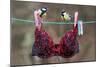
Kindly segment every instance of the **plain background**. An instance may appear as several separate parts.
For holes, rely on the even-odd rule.
[[[10,0],[0,0],[0,67],[6,67],[4,66],[9,67],[10,63]],[[100,46],[99,42],[100,38],[99,39],[100,35],[100,29],[99,31],[100,27],[99,29],[100,25],[99,18],[100,13],[99,15],[100,11],[100,7],[99,7],[100,5],[99,0],[33,0],[35,1],[39,1],[46,2],[44,1],[48,2],[47,1],[51,2],[62,3],[78,4],[89,5],[96,5],[96,53],[97,51],[96,56],[96,62],[87,62],[77,63],[73,63],[65,64],[67,63],[63,64],[59,64],[45,65],[38,65],[33,67],[75,67],[75,66],[79,67],[82,66],[80,67],[88,66],[95,67],[99,67],[100,65],[99,66],[100,60]]]

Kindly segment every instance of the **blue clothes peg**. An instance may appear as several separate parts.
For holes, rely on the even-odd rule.
[[[79,37],[81,35],[83,35],[83,22],[80,20],[78,20],[78,33]]]
[[[78,33],[79,37],[81,35],[80,31],[81,33],[80,21],[78,21]]]

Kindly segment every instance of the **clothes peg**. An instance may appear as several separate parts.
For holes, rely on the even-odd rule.
[[[80,32],[82,36],[83,34],[83,22],[81,20],[80,24],[81,28],[81,32]]]
[[[80,19],[78,22],[78,33],[79,37],[81,35],[83,35],[83,23]]]
[[[74,28],[76,26],[78,19],[78,11],[76,11],[74,15]]]

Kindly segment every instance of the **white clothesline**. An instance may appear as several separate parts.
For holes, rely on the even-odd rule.
[[[51,21],[49,22],[45,21],[45,22],[42,23],[45,24],[74,24],[74,22],[69,22],[71,21],[67,22],[55,22]],[[11,18],[12,23],[14,21],[18,21],[25,22],[34,23],[34,20],[27,20],[15,18]],[[82,22],[85,23],[95,23],[97,21],[89,21],[87,22]]]

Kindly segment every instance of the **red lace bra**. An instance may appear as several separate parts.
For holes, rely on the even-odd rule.
[[[35,40],[34,44],[32,48],[32,56],[39,56],[41,58],[47,58],[52,56],[57,55],[67,58],[71,57],[75,54],[79,52],[79,46],[78,42],[76,38],[77,34],[77,24],[75,28],[74,26],[74,29],[67,32],[62,36],[60,41],[59,44],[54,44],[53,40],[52,39],[48,34],[47,32],[41,29],[39,30],[37,27],[35,30]]]
[[[54,43],[52,38],[50,37],[46,31],[41,28],[39,30],[36,26],[35,33],[35,39],[32,49],[32,56],[37,56],[41,58],[48,58],[52,56],[61,56],[67,58],[74,56],[75,54],[79,52],[79,46],[76,36],[77,38],[78,27],[77,23],[75,27],[74,25],[74,27],[72,30],[65,32],[65,33],[61,38],[59,43],[57,44]]]

